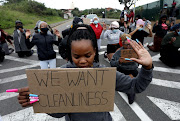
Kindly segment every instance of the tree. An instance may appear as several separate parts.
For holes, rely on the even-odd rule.
[[[129,10],[130,7],[134,4],[135,0],[123,0],[119,0],[120,4],[124,4],[127,9]],[[139,0],[136,0],[137,1]]]

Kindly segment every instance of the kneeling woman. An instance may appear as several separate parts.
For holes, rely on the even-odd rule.
[[[41,32],[34,35],[31,42],[30,43],[29,37],[31,34],[30,30],[29,29],[26,33],[26,44],[28,49],[32,48],[35,44],[37,47],[37,49],[38,57],[40,61],[40,65],[41,69],[47,69],[49,64],[50,69],[51,68],[56,68],[56,53],[53,48],[53,44],[57,45],[58,46],[61,40],[60,34],[59,31],[55,30],[55,35],[58,36],[58,41],[56,41],[52,35],[48,34],[47,35],[48,30],[47,26],[49,25],[45,22],[41,22],[40,24],[40,28]]]
[[[115,21],[111,23],[109,29],[110,27],[110,30],[106,30],[106,26],[103,25],[103,33],[102,31],[101,37],[102,39],[107,38],[108,42],[107,49],[107,56],[110,61],[113,55],[120,47],[119,43],[120,35],[121,37],[124,33],[123,32],[119,30],[119,23],[116,21]]]

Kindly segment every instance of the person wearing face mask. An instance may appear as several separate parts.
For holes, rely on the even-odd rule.
[[[48,34],[48,24],[45,22],[41,21],[38,28],[40,28],[40,33],[35,34],[33,37],[31,43],[29,39],[29,38],[31,34],[30,30],[27,30],[26,33],[26,44],[28,49],[31,49],[35,44],[37,47],[38,58],[40,61],[40,65],[41,69],[48,69],[48,65],[51,68],[56,68],[56,53],[53,48],[53,46],[54,44],[58,46],[61,40],[60,34],[58,30],[55,30],[54,33],[57,37],[58,35],[58,41],[56,41],[53,35]]]
[[[180,66],[180,51],[177,50],[180,48],[180,23],[178,24],[177,24],[173,26],[172,26],[170,30],[173,31],[174,31],[174,32],[167,34],[163,39],[161,45],[160,52],[160,56],[162,57],[158,58],[165,64],[171,67],[173,67]]]
[[[168,8],[168,4],[164,4],[164,6],[162,10],[160,12],[160,16],[166,15],[168,19],[169,17],[169,12],[170,12]]]
[[[90,25],[94,31],[96,35],[97,42],[98,46],[98,50],[100,50],[101,44],[101,38],[100,37],[103,30],[102,26],[100,25],[99,20],[97,17],[94,17],[92,21],[94,22],[90,24]]]
[[[173,24],[176,24],[176,19],[179,14],[179,10],[176,6],[176,2],[173,2],[172,4],[172,8],[170,9],[169,18],[169,23],[173,22]]]
[[[109,29],[110,30],[106,30],[106,26],[107,25],[103,24],[103,31],[101,35],[102,40],[103,39],[107,38],[108,42],[107,49],[107,56],[109,60],[110,61],[113,55],[120,47],[119,43],[120,37],[125,33],[119,30],[119,23],[116,21],[114,21],[110,24]]]
[[[136,15],[133,23],[129,26],[131,29],[131,31],[134,31],[136,28],[136,23],[138,19],[141,19],[141,16],[140,15]]]
[[[130,33],[128,34],[131,35],[133,40],[134,40],[138,39],[143,45],[144,39],[144,37],[152,37],[152,28],[150,24],[147,24],[146,28],[147,27],[149,29],[149,33],[146,32],[143,28],[145,23],[142,19],[138,19],[136,23],[136,29]]]
[[[14,39],[15,51],[18,55],[20,57],[28,56],[26,57],[28,57],[32,55],[33,54],[33,50],[27,48],[25,41],[26,37],[25,32],[26,34],[26,31],[23,27],[23,23],[21,21],[17,20],[15,23],[15,28],[13,36]]]
[[[155,33],[154,39],[154,43],[153,44],[155,45],[149,46],[150,45],[147,46],[150,50],[155,52],[159,52],[161,44],[161,42],[163,38],[167,33],[167,32],[170,28],[171,27],[166,24],[167,16],[166,15],[162,15],[160,18],[159,23],[157,20],[153,27],[153,33]]]
[[[122,44],[123,46],[118,50],[115,52],[110,62],[111,67],[117,67],[117,71],[118,71],[125,74],[125,75],[129,75],[131,77],[136,77],[138,74],[138,63],[137,63],[133,61],[128,61],[124,59],[126,58],[122,57],[121,56],[121,51],[127,49],[132,49],[132,48],[129,42],[128,42],[126,37],[132,38],[131,37],[129,34],[124,34],[121,36]],[[136,93],[130,94],[127,93],[129,104],[132,104],[134,102],[135,98],[135,94]]]

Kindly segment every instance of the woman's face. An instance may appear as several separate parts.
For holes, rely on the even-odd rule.
[[[47,28],[48,24],[47,26],[47,23],[42,23],[40,26],[40,28]]]
[[[163,18],[161,19],[163,24],[164,23],[166,22],[166,18]]]
[[[123,42],[123,49],[132,49],[132,48],[129,42],[127,40]]]
[[[93,64],[95,56],[96,50],[93,48],[91,40],[81,40],[79,41],[72,41],[71,46],[71,52],[72,60],[75,64],[77,67],[82,68],[88,68],[93,66]]]

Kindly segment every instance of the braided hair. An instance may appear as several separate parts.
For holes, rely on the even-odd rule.
[[[92,28],[91,27],[91,26],[84,24],[80,24],[73,26],[73,27],[70,32],[69,36],[67,40],[67,44],[68,60],[72,63],[71,49],[71,45],[72,41],[78,41],[85,40],[89,41],[90,40],[94,49],[96,50],[96,54],[94,60],[94,62],[99,62],[99,56],[98,52],[97,41],[96,36]]]

